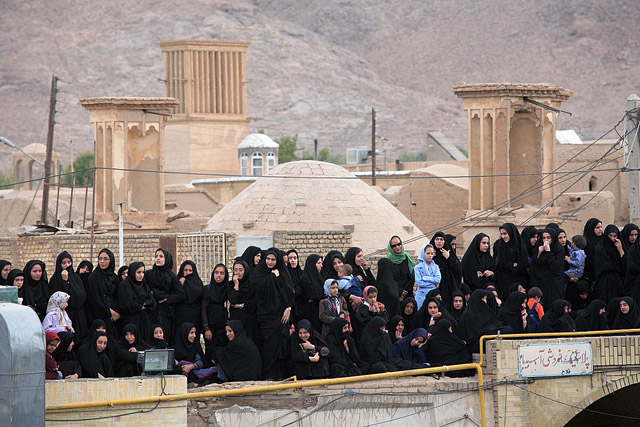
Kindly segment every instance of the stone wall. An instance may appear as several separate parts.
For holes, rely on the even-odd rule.
[[[496,426],[527,425],[563,425],[584,408],[600,398],[628,385],[640,382],[640,374],[637,373],[640,366],[640,336],[612,336],[608,337],[571,337],[530,340],[494,340],[487,342],[484,374],[485,382],[498,381],[506,379],[519,380],[519,369],[518,346],[526,344],[533,344],[579,342],[591,342],[593,363],[593,374],[589,375],[534,378],[532,383],[500,386],[495,388],[493,394],[495,411],[492,417],[487,411],[487,418],[493,418]]]
[[[45,420],[47,426],[61,426],[65,425],[82,426],[153,426],[160,425],[187,426],[187,402],[183,400],[161,402],[154,410],[156,403],[147,403],[106,407],[83,408],[53,411],[46,409]],[[131,378],[60,380],[45,382],[45,399],[47,407],[75,403],[142,398],[162,395],[161,377],[133,377]],[[187,390],[186,376],[165,376],[164,393],[169,394],[184,394]]]
[[[291,390],[265,391],[259,394],[223,397],[189,399],[188,422],[190,427],[256,425],[284,425],[291,423],[297,426],[340,425],[353,426],[380,423],[384,425],[468,425],[481,424],[480,401],[475,377],[455,379],[444,377],[438,380],[428,376],[386,379],[354,383],[330,385]],[[279,382],[256,382],[252,383],[235,383],[208,386],[195,391],[203,391],[283,384]],[[485,396],[487,415],[493,414],[491,391],[487,389]],[[491,418],[486,425],[493,426]],[[390,424],[385,422],[394,419]]]

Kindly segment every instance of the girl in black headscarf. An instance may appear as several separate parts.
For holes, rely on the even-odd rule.
[[[576,327],[576,331],[597,331],[608,330],[606,310],[606,305],[604,301],[597,299],[592,301],[587,308],[583,310],[575,320]]]
[[[396,358],[393,352],[392,345],[386,330],[386,322],[382,317],[378,316],[371,319],[367,324],[362,332],[359,349],[362,359],[366,362],[370,363],[369,372],[370,374],[396,371],[411,368],[411,364]]]
[[[463,291],[460,290],[453,293],[453,305],[450,313],[454,318],[458,323],[466,307],[466,302]]]
[[[124,280],[126,279],[128,272],[128,265],[124,265],[120,267],[117,273],[117,277],[118,283],[119,284]]]
[[[24,274],[22,270],[17,268],[11,270],[8,276],[7,281],[7,286],[16,286],[18,289],[19,304],[24,304],[23,299],[23,292],[22,288],[23,288],[25,279]]]
[[[530,270],[531,276],[531,285],[539,287],[543,291],[542,302],[546,307],[550,307],[553,301],[563,298],[565,293],[566,279],[564,272],[564,250],[559,244],[557,238],[556,230],[552,229],[546,229],[540,234],[535,251],[536,255],[532,262]]]
[[[453,317],[444,307],[440,298],[436,296],[431,296],[428,294],[422,306],[417,313],[417,327],[421,327],[425,329],[430,333],[432,332],[436,324],[445,319],[450,321],[453,326],[454,333],[459,333],[458,324]]]
[[[84,305],[87,297],[85,287],[82,281],[73,268],[71,255],[68,252],[64,251],[57,256],[55,271],[50,280],[49,285],[49,292],[52,294],[59,291],[67,293],[70,296],[66,310],[72,322],[75,332],[75,343],[81,342],[88,335],[88,328]]]
[[[324,298],[324,282],[320,270],[322,267],[322,259],[320,255],[316,254],[312,254],[307,257],[304,270],[300,280],[300,285],[302,293],[301,298],[303,303],[300,305],[298,310],[301,317],[310,320],[316,330],[322,330],[322,325],[319,329],[317,324],[321,324],[319,317],[319,302]]]
[[[246,263],[250,271],[246,273],[248,273],[256,267],[260,261],[262,256],[262,251],[259,247],[255,246],[250,246],[245,249],[240,259]]]
[[[196,329],[194,323],[185,322],[178,328],[174,346],[174,358],[178,363],[174,371],[176,373],[180,373],[188,377],[188,381],[196,386],[209,384],[217,377],[218,371],[217,367],[205,367],[209,363],[205,361],[200,342],[196,337]]]
[[[452,323],[445,319],[437,324],[427,342],[425,350],[427,361],[434,367],[448,365],[464,364],[472,362],[472,354],[468,349],[465,341],[453,333]],[[452,377],[469,376],[473,376],[474,370],[468,371],[456,371],[447,373],[447,375]]]
[[[345,260],[347,264],[351,265],[353,271],[352,275],[358,278],[361,284],[361,288],[364,289],[367,285],[376,286],[376,280],[368,265],[361,248],[357,247],[350,247],[345,254]]]
[[[418,327],[417,312],[418,314],[417,303],[413,297],[406,297],[402,302],[400,306],[400,314],[403,320],[405,333],[409,333]]]
[[[8,278],[9,273],[11,270],[11,262],[7,260],[0,260],[0,285],[4,286],[8,286],[7,280]]]
[[[165,338],[170,345],[173,344],[173,330],[175,315],[175,306],[180,303],[186,301],[186,294],[179,280],[173,270],[173,257],[171,253],[159,247],[155,253],[155,262],[153,268],[149,271],[145,273],[145,280],[149,286],[156,301],[156,316],[157,322],[162,324],[165,328]]]
[[[399,340],[408,335],[405,331],[404,321],[401,315],[396,315],[391,318],[387,324],[387,330],[392,344],[394,344]]]
[[[59,369],[62,373],[65,379],[76,379],[82,376],[82,369],[76,357],[76,352],[74,348],[75,344],[73,340],[75,336],[71,333],[62,331],[57,333],[60,340],[60,343],[52,355],[59,365]]]
[[[377,277],[375,282],[378,293],[378,301],[383,303],[389,316],[392,317],[400,313],[400,303],[398,293],[398,287],[393,276],[393,262],[388,258],[381,258],[378,262]]]
[[[76,270],[76,273],[80,278],[84,285],[86,285],[88,277],[93,270],[94,268],[93,264],[88,260],[82,260],[79,264]]]
[[[152,347],[140,338],[135,324],[126,324],[122,331],[122,338],[116,342],[116,359],[113,363],[114,371],[118,377],[132,377],[140,374],[137,359],[137,352],[146,350]]]
[[[633,297],[634,301],[640,300],[640,239],[636,239],[635,243],[630,246],[628,250],[626,250],[626,267],[625,274],[624,293]]]
[[[303,307],[307,301],[304,298],[304,294],[301,283],[303,272],[303,270],[300,265],[300,258],[298,253],[294,248],[286,252],[287,258],[287,269],[294,290],[295,300],[293,311],[293,320],[296,322],[306,317],[303,315],[304,309]]]
[[[108,337],[106,332],[95,332],[92,339],[79,348],[77,356],[82,368],[83,378],[107,378],[115,376],[111,360],[108,355]]]
[[[517,291],[513,291],[506,299],[500,310],[499,317],[504,323],[512,328],[514,333],[525,333],[527,330],[527,325],[528,313],[526,309],[527,294]]]
[[[107,248],[102,248],[98,255],[98,267],[89,276],[87,281],[85,309],[87,321],[90,325],[95,319],[100,319],[104,321],[109,335],[113,336],[117,336],[113,321],[118,320],[120,316],[116,298],[116,293],[118,285],[118,279],[114,272],[115,266],[115,258],[113,253]]]
[[[586,309],[594,299],[593,293],[590,288],[590,283],[581,279],[575,282],[572,282],[572,286],[573,292],[567,292],[567,297],[565,298],[571,305],[572,310],[571,315],[574,319],[585,309]]]
[[[164,329],[162,325],[157,323],[152,326],[153,334],[151,338],[149,339],[148,344],[154,349],[168,349],[168,344],[164,338]]]
[[[419,369],[427,367],[424,346],[427,340],[427,331],[423,328],[417,328],[409,334],[395,342],[392,347],[396,357],[411,363],[410,369]]]
[[[328,359],[327,344],[318,332],[314,331],[311,322],[305,319],[301,319],[296,325],[296,329],[290,338],[290,343],[291,359],[293,363],[294,373],[298,379],[326,378],[329,374],[329,366]]]
[[[461,336],[466,342],[470,351],[475,352],[479,352],[479,339],[484,335],[494,335],[500,332],[505,333],[509,333],[513,330],[504,323],[487,303],[489,291],[479,289],[473,291],[467,307],[461,317],[459,327]]]
[[[494,260],[491,255],[489,250],[490,244],[489,236],[483,233],[478,233],[472,241],[464,255],[462,261],[463,281],[470,287],[472,291],[478,289],[484,289],[488,283],[493,281],[494,274],[496,268]]]
[[[186,296],[186,300],[182,302],[175,304],[175,311],[174,330],[184,323],[189,322],[194,324],[196,328],[196,337],[199,342],[202,331],[202,306],[204,285],[198,273],[196,264],[190,260],[186,260],[181,265],[177,276],[180,283]],[[226,279],[222,288],[226,291]],[[228,280],[228,273],[225,278]]]
[[[632,245],[638,241],[638,233],[640,233],[640,228],[636,224],[630,223],[624,226],[620,233],[620,239],[622,243],[624,251],[627,252]]]
[[[445,234],[445,240],[451,249],[450,254],[453,258],[453,261],[458,265],[454,272],[455,279],[457,284],[462,284],[463,280],[462,275],[462,267],[461,262],[456,252],[457,243],[457,239],[455,235],[449,234]]]
[[[626,267],[626,258],[622,243],[618,237],[619,231],[615,225],[607,225],[604,232],[603,237],[596,246],[594,253],[594,274],[595,284],[594,289],[595,297],[602,300],[607,304],[612,298],[624,296],[624,283]]]
[[[525,282],[528,271],[528,254],[525,242],[514,224],[510,223],[506,223],[499,227],[501,238],[496,241],[493,246],[493,255],[496,265],[495,281],[500,299],[505,300],[509,295],[510,286],[515,282]]]
[[[321,273],[323,280],[329,279],[329,278],[338,280],[338,268],[346,262],[341,252],[336,250],[330,250],[327,254],[323,261]]]
[[[624,297],[619,300],[619,304],[614,311],[615,315],[611,329],[615,330],[620,329],[635,329],[640,328],[640,310],[638,310],[637,305],[632,297]]]
[[[541,333],[550,332],[572,332],[576,331],[576,324],[568,312],[568,301],[561,299],[556,299],[551,306],[551,310],[545,311],[545,313],[541,320],[539,332]]]
[[[229,283],[229,276],[227,268],[224,264],[219,263],[214,268],[211,274],[210,283],[205,287],[201,289],[202,297],[200,311],[201,321],[203,325],[206,351],[204,352],[208,361],[211,358],[215,347],[221,347],[227,344],[227,340],[225,328],[228,318],[226,303],[228,298],[227,294]]]
[[[225,380],[232,381],[255,381],[261,379],[262,363],[259,351],[252,339],[247,337],[242,322],[238,320],[230,320],[225,327],[229,344],[223,347],[218,347],[214,350],[213,361],[218,367],[218,377]]]
[[[443,302],[446,308],[450,310],[452,306],[453,293],[461,289],[461,283],[458,279],[462,273],[462,269],[461,264],[454,252],[452,254],[452,249],[446,238],[446,236],[442,231],[438,231],[433,236],[430,241],[436,251],[433,260],[438,266],[440,271],[441,277],[439,288],[442,294]]]
[[[602,238],[603,234],[602,222],[596,218],[591,218],[585,223],[583,234],[587,241],[587,245],[584,250],[586,255],[585,262],[584,272],[582,277],[587,280],[595,281],[595,248]]]
[[[261,351],[263,366],[263,378],[268,379],[283,379],[286,368],[284,362],[289,354],[289,332],[290,318],[294,301],[294,293],[281,272],[285,270],[284,261],[275,247],[266,251],[264,258],[252,272],[251,280],[256,292],[257,312],[262,346]]]
[[[45,266],[45,263],[39,260],[30,260],[25,266],[23,270],[24,274],[24,283],[22,287],[19,291],[19,297],[23,298],[22,305],[29,306],[37,313],[42,322],[46,314],[46,310],[50,295]]]
[[[233,265],[232,270],[232,277],[227,286],[227,295],[230,303],[229,312],[229,319],[241,321],[247,334],[256,344],[260,349],[260,337],[257,319],[257,312],[255,288],[251,281],[251,271],[249,266],[242,260],[236,260]]]
[[[156,302],[146,281],[145,274],[145,265],[141,262],[134,262],[129,265],[127,278],[119,285],[117,294],[118,300],[117,304],[120,309],[120,313],[121,317],[120,322],[125,325],[131,323],[135,325],[141,338],[146,340],[149,339],[152,333],[152,326],[155,321],[155,314]]]
[[[331,325],[331,329],[326,339],[329,349],[330,376],[334,378],[363,375],[368,373],[369,364],[365,362],[361,359],[355,342],[349,332],[349,324],[347,320],[341,317],[336,317]]]

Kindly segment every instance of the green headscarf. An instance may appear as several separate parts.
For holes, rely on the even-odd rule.
[[[404,245],[402,245],[402,250],[400,253],[396,253],[391,246],[391,242],[394,238],[398,238],[400,241],[400,243],[403,243],[400,237],[394,235],[389,239],[388,246],[388,253],[387,257],[395,264],[401,264],[406,258],[408,261],[409,270],[412,274],[416,264],[410,255],[406,253],[404,249]]]

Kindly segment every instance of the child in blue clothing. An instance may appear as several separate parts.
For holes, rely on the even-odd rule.
[[[430,244],[425,244],[421,250],[418,259],[418,263],[414,269],[415,278],[418,288],[415,298],[419,310],[421,307],[428,292],[438,288],[441,280],[441,273],[439,267],[433,260],[435,253],[435,248]]]
[[[570,267],[564,272],[570,279],[571,281],[575,282],[582,277],[584,270],[586,256],[584,250],[587,244],[586,239],[583,235],[574,235],[571,240],[571,246],[569,249],[569,253],[570,253],[568,262]]]
[[[338,286],[338,290],[349,295],[354,295],[359,297],[363,297],[363,293],[359,279],[353,276],[352,277],[353,270],[352,266],[348,264],[342,264],[338,269],[338,275],[339,279]]]

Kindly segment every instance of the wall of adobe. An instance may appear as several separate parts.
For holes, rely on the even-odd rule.
[[[338,250],[345,254],[348,248],[352,246],[352,235],[350,231],[274,231],[273,236],[274,246],[285,251],[292,249],[296,249],[299,255],[301,267],[304,268],[304,263],[309,255],[316,253],[324,256],[331,250]]]
[[[478,386],[476,377],[454,379],[443,376],[439,381],[427,376],[389,379],[314,387],[293,390],[267,391],[253,395],[189,399],[188,422],[190,427],[256,425],[285,425],[291,423],[297,426],[338,425],[367,425],[378,422],[388,425],[385,421],[395,419],[390,425],[466,425],[481,424],[479,394],[473,389]],[[245,382],[213,385],[197,390],[202,391],[281,384],[281,382]],[[492,426],[493,401],[491,390],[486,390],[485,399],[488,426]]]
[[[187,401],[163,401],[154,409],[156,403],[147,403],[107,407],[83,408],[55,411],[47,410],[45,416],[46,426],[153,426],[158,425],[187,426]],[[135,377],[131,378],[87,379],[49,381],[45,381],[45,399],[47,407],[72,403],[129,399],[159,396],[162,390],[160,377]],[[164,392],[168,394],[184,394],[187,390],[186,376],[165,376]]]

